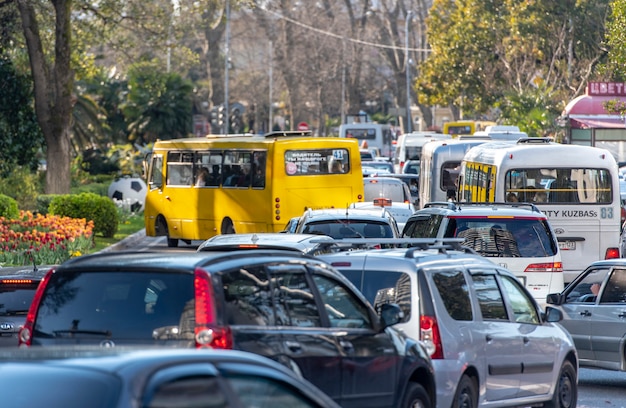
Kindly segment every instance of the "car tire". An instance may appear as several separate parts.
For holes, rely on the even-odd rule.
[[[544,408],[571,408],[576,407],[577,399],[577,377],[576,370],[570,361],[564,361],[561,367],[554,394],[552,400],[544,404]]]
[[[473,378],[467,375],[463,375],[458,383],[457,388],[452,405],[452,408],[474,408],[478,407],[478,386]]]
[[[428,394],[422,385],[417,383],[409,383],[406,392],[402,408],[431,408],[431,403],[430,398]]]
[[[164,218],[160,217],[159,217],[157,221],[155,230],[156,230],[158,236],[166,236],[167,240],[167,246],[171,248],[178,247],[178,242],[179,240],[175,238],[170,238],[167,223]]]

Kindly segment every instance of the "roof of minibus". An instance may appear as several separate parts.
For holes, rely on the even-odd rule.
[[[207,142],[211,142],[217,146],[222,144],[227,145],[231,143],[253,143],[261,145],[266,144],[271,144],[279,140],[282,144],[299,143],[297,144],[306,143],[317,144],[330,141],[334,143],[341,143],[354,144],[358,149],[358,140],[350,138],[330,137],[320,137],[296,135],[285,131],[285,134],[275,133],[270,133],[263,135],[255,134],[217,135],[209,135],[202,137],[185,138],[165,140],[159,140],[154,144],[154,149],[175,149],[206,148]]]
[[[617,166],[615,159],[609,151],[602,148],[587,146],[564,144],[552,142],[546,143],[525,143],[506,141],[496,141],[481,144],[470,149],[464,157],[464,161],[474,161],[485,163],[507,162],[514,165],[516,161],[521,165],[540,165],[548,167],[570,166],[574,163],[582,164],[586,167],[613,167]],[[561,156],[564,160],[560,161],[556,159]]]

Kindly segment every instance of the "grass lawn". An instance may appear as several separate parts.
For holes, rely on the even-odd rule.
[[[107,238],[97,235],[95,237],[95,246],[89,253],[94,253],[100,251],[143,229],[145,226],[143,214],[136,215],[133,215],[123,222],[119,224],[117,233],[111,238]]]

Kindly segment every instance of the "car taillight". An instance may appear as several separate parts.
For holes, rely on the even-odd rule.
[[[32,342],[32,335],[34,324],[38,309],[46,287],[55,269],[50,269],[46,274],[38,286],[32,301],[31,302],[27,316],[24,325],[20,328],[18,336],[18,346],[30,346]]]
[[[444,357],[440,334],[436,318],[432,316],[421,316],[420,321],[420,339],[424,344],[432,359],[443,359]]]
[[[605,259],[613,259],[620,258],[619,248],[613,247],[611,248],[607,248],[606,252],[605,253]]]
[[[215,303],[215,292],[209,276],[204,270],[197,268],[194,275],[195,301],[195,339],[197,348],[205,348],[232,349],[233,345],[232,334],[230,328],[218,326]]]
[[[549,273],[556,272],[563,272],[562,262],[550,262],[546,263],[540,263],[530,264],[525,268],[524,272],[551,272]]]

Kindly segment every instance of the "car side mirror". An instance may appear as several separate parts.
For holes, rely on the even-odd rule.
[[[380,306],[379,317],[380,315],[382,325],[382,329],[396,324],[400,322],[404,316],[403,312],[399,305],[392,303],[385,303]]]
[[[553,307],[547,306],[546,307],[544,318],[544,320],[548,322],[558,322],[562,320],[563,318],[563,313],[558,309]]]
[[[561,294],[559,293],[551,293],[553,294],[548,294],[546,298],[546,303],[549,304],[553,304],[558,305],[562,303],[561,300]]]

